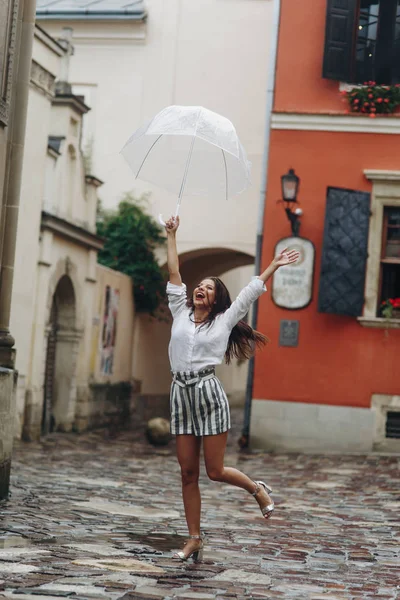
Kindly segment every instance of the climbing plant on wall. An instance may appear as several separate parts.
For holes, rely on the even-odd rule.
[[[150,215],[145,210],[147,199],[146,194],[137,199],[132,193],[126,193],[123,197],[116,210],[106,210],[99,205],[97,217],[97,233],[105,239],[104,249],[98,253],[98,260],[100,264],[122,272],[132,278],[136,311],[147,312],[153,316],[165,298],[165,275],[157,261],[155,254],[156,249],[166,244],[162,229]]]

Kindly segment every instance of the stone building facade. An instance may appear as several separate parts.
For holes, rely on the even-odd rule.
[[[12,423],[16,380],[14,339],[10,330],[10,319],[11,299],[14,271],[16,232],[18,219],[22,166],[25,131],[34,22],[36,2],[18,2],[18,0],[4,0],[0,5],[0,381],[0,499],[6,497],[8,492],[11,462],[13,431]]]
[[[69,57],[73,51],[68,35],[57,41],[36,25],[34,39],[21,196],[21,213],[19,217],[11,317],[11,325],[16,339],[18,379],[16,410],[16,435],[28,439],[38,439],[41,435],[55,430],[68,431],[103,424],[108,409],[104,402],[104,388],[122,381],[128,388],[131,380],[131,363],[125,359],[122,370],[116,357],[107,369],[102,369],[98,359],[102,354],[131,356],[134,311],[131,278],[97,265],[97,251],[103,247],[103,241],[96,233],[97,191],[102,182],[87,171],[81,147],[83,119],[90,109],[81,98],[73,93],[67,79]],[[127,325],[126,331],[122,328],[104,345],[98,331],[102,323],[109,323],[111,318],[116,332],[116,320],[122,317]],[[108,293],[119,300],[112,315],[105,313],[104,300]]]

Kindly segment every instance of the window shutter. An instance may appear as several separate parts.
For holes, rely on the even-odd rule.
[[[354,40],[355,22],[358,3],[357,0],[328,0],[327,7],[325,43],[325,47],[323,65],[323,77],[325,78],[343,81],[352,81],[352,75],[353,53]]]
[[[361,316],[363,307],[370,213],[370,194],[365,192],[329,187],[327,198],[319,291],[318,308],[319,312],[353,316]]]

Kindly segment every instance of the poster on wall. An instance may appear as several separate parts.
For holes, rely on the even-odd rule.
[[[113,372],[114,354],[116,342],[117,324],[119,304],[119,290],[106,286],[105,293],[105,301],[102,327],[101,348],[100,370],[103,375],[111,375]]]
[[[275,304],[283,308],[292,309],[298,309],[306,307],[311,301],[312,297],[313,276],[314,270],[315,249],[313,243],[309,240],[304,238],[292,236],[279,241],[275,248],[275,256],[281,252],[286,248],[299,251],[300,255],[299,259],[295,264],[286,266],[275,272],[273,276],[272,289],[272,298]]]

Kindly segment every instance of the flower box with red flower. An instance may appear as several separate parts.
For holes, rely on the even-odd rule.
[[[400,319],[400,298],[391,298],[383,301],[380,307],[382,316],[386,318],[395,319]]]
[[[378,84],[372,81],[360,86],[355,87],[348,91],[341,92],[344,100],[349,103],[350,112],[367,115],[372,118],[382,115],[393,114],[397,112],[400,106],[400,84],[387,86]]]

